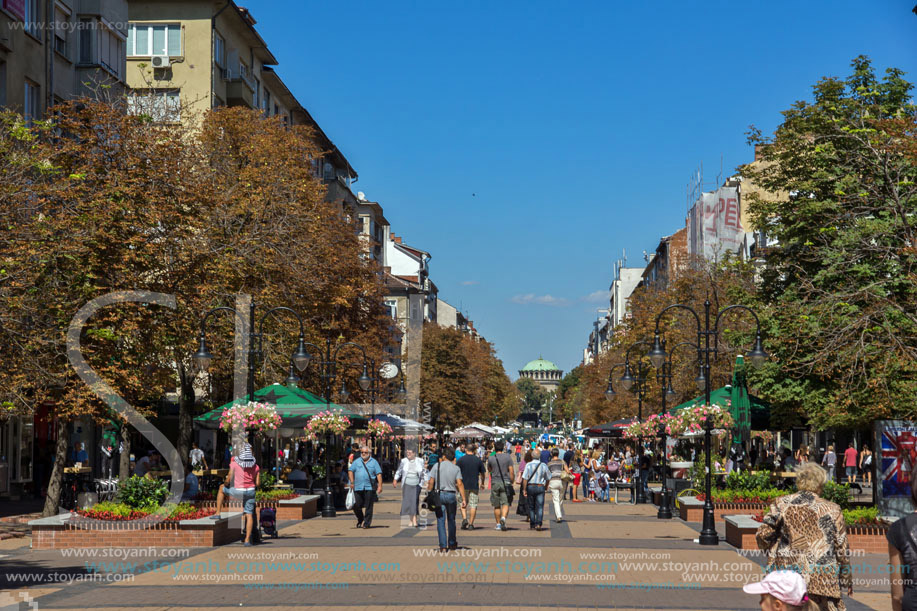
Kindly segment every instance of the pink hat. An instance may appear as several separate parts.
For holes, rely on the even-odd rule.
[[[787,604],[795,606],[799,606],[808,600],[806,593],[806,584],[804,578],[798,573],[787,570],[770,572],[762,581],[749,584],[743,586],[743,591],[750,594],[769,594]]]

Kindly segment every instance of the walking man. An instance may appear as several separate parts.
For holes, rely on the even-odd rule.
[[[355,496],[354,513],[357,519],[357,528],[370,529],[373,515],[373,506],[376,499],[376,495],[382,492],[382,470],[377,461],[371,457],[370,448],[365,445],[360,448],[360,457],[354,459],[350,465],[348,475],[350,483],[350,488],[354,490]]]
[[[529,507],[530,529],[542,531],[543,510],[546,484],[550,475],[547,464],[534,459],[527,464],[523,473],[523,496],[527,497]]]
[[[491,477],[491,491],[490,498],[494,511],[496,523],[496,530],[506,531],[506,520],[510,506],[509,496],[511,492],[514,479],[514,463],[511,455],[504,452],[504,441],[499,440],[494,443],[496,453],[488,458],[487,469]]]
[[[457,495],[461,495],[461,504],[463,511],[467,504],[466,492],[463,486],[461,470],[454,464],[455,454],[453,448],[446,448],[443,452],[443,456],[439,463],[430,470],[429,475],[428,491],[439,490],[440,503],[435,510],[437,518],[437,528],[440,552],[457,549],[456,528],[455,519],[458,500]]]
[[[456,463],[462,474],[462,481],[467,494],[467,511],[465,506],[461,506],[462,520],[462,530],[475,530],[474,524],[479,498],[479,489],[484,486],[486,473],[484,465],[475,452],[475,443],[467,446],[465,455],[457,459]]]

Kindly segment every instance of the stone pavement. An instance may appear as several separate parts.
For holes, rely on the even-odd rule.
[[[565,504],[568,520],[557,525],[549,508],[545,515],[546,532],[534,532],[512,510],[507,533],[496,531],[489,503],[482,504],[476,531],[458,531],[459,551],[439,554],[434,521],[427,529],[402,528],[399,515],[400,492],[387,487],[377,508],[373,528],[357,530],[351,512],[340,512],[337,518],[281,523],[281,536],[255,548],[232,545],[214,549],[172,550],[138,550],[129,558],[112,558],[113,550],[99,550],[96,557],[65,556],[61,551],[29,551],[27,538],[0,542],[0,609],[8,596],[30,597],[39,609],[248,609],[272,609],[305,606],[338,609],[453,609],[461,607],[514,609],[531,608],[706,610],[758,609],[757,597],[743,594],[741,584],[761,578],[760,557],[744,557],[724,542],[714,549],[694,543],[700,525],[656,520],[655,507],[597,503]],[[847,600],[848,610],[890,609],[887,578],[877,572],[888,558],[870,554],[853,560],[870,573],[858,575],[854,598]]]

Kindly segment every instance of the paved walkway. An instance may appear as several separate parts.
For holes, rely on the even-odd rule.
[[[400,493],[387,487],[377,509],[372,529],[356,530],[351,512],[341,512],[336,519],[316,519],[280,524],[281,536],[253,549],[236,544],[215,549],[175,550],[182,558],[169,557],[169,550],[139,550],[133,558],[66,557],[59,551],[32,552],[26,539],[0,540],[0,610],[12,595],[23,601],[27,595],[42,609],[140,609],[144,611],[172,609],[272,609],[305,606],[339,609],[445,609],[498,607],[502,609],[575,608],[694,610],[714,611],[758,608],[757,597],[742,594],[740,585],[760,578],[759,558],[745,558],[725,542],[713,549],[694,543],[700,525],[656,520],[654,506],[565,503],[569,519],[561,524],[545,520],[550,529],[538,534],[512,512],[507,533],[495,531],[489,504],[483,506],[476,531],[458,531],[459,550],[443,555],[438,552],[435,522],[425,529],[402,528],[399,516]],[[890,609],[887,579],[880,574],[858,576],[856,595],[846,603],[851,611]],[[876,568],[888,560],[877,555],[856,557],[855,564]],[[87,562],[113,563],[95,567],[96,575],[88,574]],[[29,573],[28,588],[12,580]]]

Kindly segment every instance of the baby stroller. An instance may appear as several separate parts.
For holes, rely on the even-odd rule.
[[[277,538],[278,534],[276,526],[276,509],[269,507],[262,507],[260,514],[260,525],[266,535],[269,535],[273,538]]]

